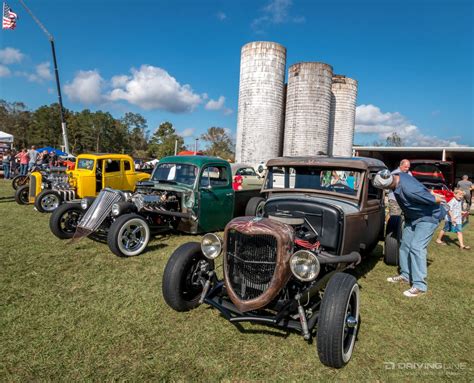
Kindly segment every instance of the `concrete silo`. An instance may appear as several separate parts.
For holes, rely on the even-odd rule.
[[[285,128],[284,135],[284,146],[283,155],[288,156],[299,156],[327,154],[330,110],[332,78],[333,74],[332,67],[328,64],[316,62],[305,62],[292,65],[289,69],[286,102]]]
[[[286,63],[286,48],[279,44],[272,42],[252,42],[243,46],[241,52],[240,81],[239,90],[238,113],[236,144],[236,162],[256,163],[280,156],[282,152],[282,140],[284,121],[285,73]]]
[[[334,75],[332,82],[331,110],[330,127],[329,152],[335,156],[352,156],[353,137],[354,137],[357,90],[358,85],[356,80],[351,79],[341,75]]]

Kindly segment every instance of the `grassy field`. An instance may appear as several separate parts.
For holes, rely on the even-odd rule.
[[[472,377],[474,339],[472,307],[474,250],[461,252],[453,240],[446,246],[429,245],[429,293],[418,299],[408,299],[402,296],[403,286],[388,285],[385,279],[396,272],[395,268],[386,266],[381,260],[382,246],[357,271],[361,288],[361,327],[353,358],[344,369],[335,370],[324,367],[317,357],[315,344],[307,344],[300,335],[244,323],[242,332],[218,315],[217,311],[204,306],[188,313],[176,313],[167,307],[161,295],[161,278],[167,259],[179,244],[198,237],[171,235],[154,239],[147,252],[139,257],[124,259],[114,256],[106,245],[86,239],[72,245],[57,239],[50,233],[48,224],[49,216],[38,213],[30,206],[20,206],[15,203],[9,182],[0,179],[0,381],[63,380],[100,380],[261,381],[314,381],[318,380],[351,381],[470,381]],[[471,226],[465,231],[466,243],[474,246],[474,231]]]

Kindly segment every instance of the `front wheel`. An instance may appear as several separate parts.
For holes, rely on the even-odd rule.
[[[22,205],[26,205],[29,204],[29,185],[23,185],[18,188],[15,193],[15,200],[18,204]]]
[[[12,180],[12,186],[14,190],[16,190],[21,186],[27,185],[29,182],[29,177],[25,175],[16,175]]]
[[[199,300],[203,290],[203,286],[199,279],[202,273],[206,274],[215,268],[212,260],[208,260],[202,253],[200,243],[196,242],[188,242],[177,248],[170,257],[164,271],[162,282],[162,292],[165,302],[173,309],[180,312],[192,310],[199,305]]]
[[[35,204],[34,202],[35,207],[39,212],[44,213],[50,213],[57,209],[63,201],[62,197],[55,191],[51,190],[44,190],[39,193],[35,199]]]
[[[118,256],[125,257],[135,256],[141,254],[147,246],[150,239],[150,229],[146,221],[140,215],[134,214],[126,214],[117,218],[110,228],[107,237],[107,243],[112,252]]]
[[[264,212],[265,199],[261,197],[252,197],[248,202],[246,206],[245,212],[245,216],[251,216],[262,217]]]
[[[82,218],[85,212],[81,207],[80,203],[67,203],[58,207],[52,214],[50,218],[50,230],[57,238],[62,239],[70,239],[74,236],[77,226],[79,222]]]
[[[318,322],[317,333],[317,351],[321,362],[325,365],[334,368],[340,368],[347,364],[351,358],[358,330],[359,314],[359,287],[355,277],[346,273],[336,273],[329,281],[327,285],[322,299]]]

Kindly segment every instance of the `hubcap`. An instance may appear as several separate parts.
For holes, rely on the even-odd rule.
[[[138,250],[142,247],[146,239],[146,229],[142,224],[138,223],[128,223],[122,227],[121,233],[119,237],[119,241],[123,247],[126,251],[131,252]]]
[[[355,328],[357,326],[358,322],[356,318],[351,315],[348,315],[346,318],[346,326],[349,328]]]
[[[81,212],[75,211],[68,211],[61,217],[60,224],[63,231],[67,233],[71,233],[75,232],[78,223],[82,216]]]
[[[59,205],[59,198],[54,194],[48,194],[42,198],[41,203],[42,208],[46,211],[50,211],[56,209]]]

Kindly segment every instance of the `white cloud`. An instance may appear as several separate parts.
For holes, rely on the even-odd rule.
[[[8,47],[7,47],[3,49],[0,49],[0,63],[5,64],[12,64],[21,62],[25,56],[24,54],[20,52],[20,50],[14,48]]]
[[[131,69],[132,76],[127,81],[123,81],[120,86],[116,86],[110,93],[109,97],[111,101],[123,100],[147,110],[156,109],[164,110],[175,113],[180,113],[193,111],[203,100],[202,96],[195,93],[189,84],[182,85],[164,69],[148,65],[142,65],[138,70],[134,68]]]
[[[117,76],[113,76],[111,80],[111,83],[114,88],[121,87],[125,87],[127,83],[130,79],[130,77],[126,75],[119,75]]]
[[[1,65],[0,66],[0,77],[6,77],[10,75],[11,73],[11,72],[7,66]]]
[[[228,115],[233,113],[233,110],[229,108],[225,107],[225,96],[221,96],[216,100],[211,99],[206,103],[205,108],[206,110],[210,110],[214,111],[218,110],[222,110],[224,115]]]
[[[18,72],[19,74],[24,76],[28,78],[29,81],[41,83],[44,81],[48,81],[52,79],[52,76],[50,68],[50,63],[48,62],[38,64],[35,68],[35,73],[32,73]]]
[[[177,133],[180,135],[184,138],[186,138],[194,136],[195,130],[194,128],[187,128],[182,131]]]
[[[72,100],[70,101],[79,102],[85,104],[96,104],[104,101],[102,94],[102,90],[104,85],[104,81],[97,70],[93,70],[91,71],[79,71],[71,83],[66,84],[64,88],[66,95]]]
[[[259,33],[263,33],[266,27],[272,24],[295,23],[301,23],[305,22],[304,16],[290,16],[290,8],[292,5],[292,0],[271,0],[262,10],[262,15],[259,17],[253,20],[251,25],[255,32]]]
[[[227,18],[227,16],[224,12],[220,11],[216,14],[216,18],[217,16],[218,20],[223,21]]]
[[[395,132],[400,136],[406,145],[413,146],[463,146],[456,142],[455,138],[448,139],[444,139],[422,133],[418,127],[410,122],[407,118],[398,112],[382,112],[379,107],[370,104],[368,105],[361,105],[356,108],[356,114],[355,129],[357,133],[368,134],[376,134],[378,138],[384,140]]]

